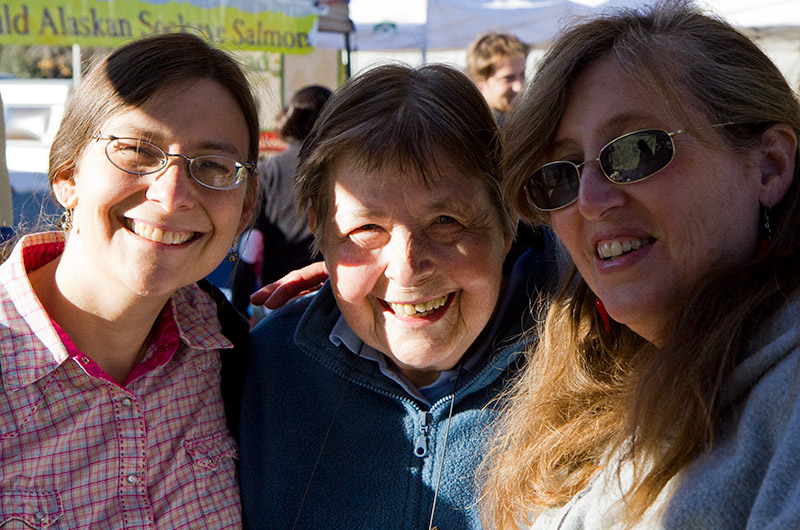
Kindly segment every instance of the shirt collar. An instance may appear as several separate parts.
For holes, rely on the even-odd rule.
[[[417,388],[394,367],[385,355],[363,342],[346,322],[341,314],[329,335],[329,340],[336,346],[344,345],[349,351],[359,356],[379,363],[379,367],[382,374],[397,383],[409,394],[428,405],[453,392],[453,385],[460,368],[443,371],[435,382],[422,388]],[[494,349],[506,313],[512,304],[517,286],[527,278],[527,271],[519,258],[511,270],[510,277],[506,278],[494,313],[490,321],[465,354],[461,368],[462,374],[471,370]]]
[[[442,371],[436,381],[423,387],[418,388],[405,377],[390,361],[386,355],[363,342],[347,323],[344,317],[340,315],[329,336],[330,341],[337,346],[344,345],[349,351],[358,356],[378,363],[379,370],[384,376],[398,384],[411,396],[429,406],[443,397],[452,393],[454,381],[458,373],[459,368]],[[480,355],[471,355],[466,361],[462,370],[466,371],[478,362]]]

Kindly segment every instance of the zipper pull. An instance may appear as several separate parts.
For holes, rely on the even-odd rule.
[[[418,457],[425,457],[428,453],[428,445],[427,440],[429,427],[430,413],[425,413],[423,414],[420,425],[420,432],[416,439],[414,453]]]

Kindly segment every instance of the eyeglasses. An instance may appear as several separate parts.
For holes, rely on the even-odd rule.
[[[244,182],[255,167],[254,163],[243,163],[222,155],[205,155],[193,158],[180,154],[168,153],[156,145],[144,139],[119,137],[98,133],[91,137],[97,141],[108,140],[105,149],[105,153],[108,159],[115,167],[130,174],[143,175],[159,172],[168,165],[170,157],[181,157],[186,161],[189,175],[199,184],[209,189],[225,191],[234,189]]]
[[[591,162],[598,162],[602,173],[612,182],[619,184],[627,184],[641,181],[659,172],[668,166],[674,158],[675,152],[674,135],[690,132],[685,130],[670,132],[658,129],[648,129],[628,133],[613,140],[602,148],[597,159],[585,161],[579,164],[568,161],[557,161],[546,164],[535,171],[524,186],[530,200],[536,208],[542,211],[554,211],[568,206],[577,200],[578,196],[582,167]],[[733,121],[699,128],[697,130],[734,125]]]

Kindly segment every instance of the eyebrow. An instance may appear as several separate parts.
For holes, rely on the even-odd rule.
[[[124,125],[120,128],[123,132],[114,136],[124,137],[129,136],[143,139],[160,146],[169,141],[167,137],[156,131],[138,128],[134,126],[129,127]],[[197,145],[197,150],[219,151],[224,152],[237,157],[242,156],[247,156],[246,154],[240,155],[239,152],[232,143],[224,141],[206,140]]]
[[[654,116],[645,114],[621,113],[614,116],[603,124],[601,130],[609,136],[609,140],[615,138],[621,134],[623,130],[637,124],[636,127],[645,127],[645,123],[658,120]],[[574,147],[578,147],[578,142],[570,137],[553,141],[550,146],[549,151],[554,151],[558,149],[566,149]]]
[[[445,198],[425,206],[431,210],[454,210],[460,213],[469,213],[478,210],[473,202],[460,200],[454,200],[451,198],[446,199]]]
[[[349,205],[343,208],[341,204],[336,204],[333,217],[336,218],[337,214],[345,216],[348,218],[384,218],[389,216],[380,210],[363,204],[357,205]]]
[[[476,207],[473,202],[460,200],[455,201],[450,198],[442,198],[442,199],[432,203],[422,205],[425,209],[433,211],[440,210],[450,211],[464,215],[476,215],[482,212],[481,208]],[[333,217],[336,218],[338,214],[344,215],[350,218],[367,218],[378,221],[391,217],[379,205],[375,208],[362,203],[361,205],[349,207],[345,209],[340,208],[341,205],[337,205]]]

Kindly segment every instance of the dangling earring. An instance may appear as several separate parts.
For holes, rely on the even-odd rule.
[[[68,232],[72,229],[73,225],[72,221],[73,221],[73,209],[65,209],[61,216],[59,220],[59,226],[64,232]]]
[[[611,332],[610,323],[610,318],[608,313],[601,299],[597,298],[595,305],[598,312],[604,324],[606,332]]]
[[[235,239],[228,254],[227,255],[227,260],[232,263],[236,262],[239,258],[240,257],[238,251],[238,245],[236,240]]]
[[[769,213],[771,206],[767,205],[768,206],[762,206],[761,225],[759,231],[759,236],[757,256],[759,260],[765,256],[771,244],[772,232],[770,224]]]

